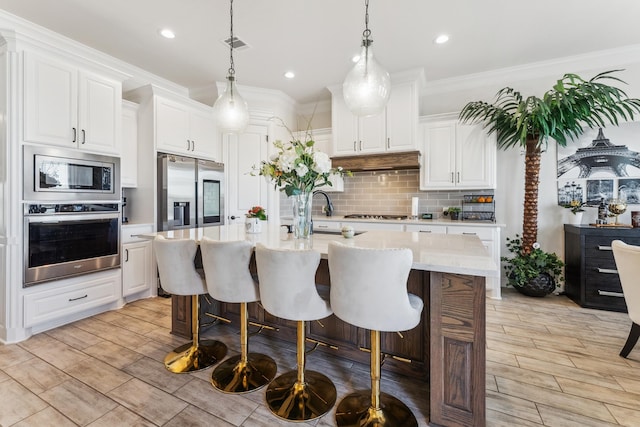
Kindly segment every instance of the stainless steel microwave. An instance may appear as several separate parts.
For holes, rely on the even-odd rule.
[[[120,202],[120,158],[61,148],[24,145],[24,198],[25,202],[56,201],[60,202],[71,201],[110,201],[116,203]]]

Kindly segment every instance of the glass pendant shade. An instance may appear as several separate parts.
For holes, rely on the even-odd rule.
[[[246,127],[249,121],[249,113],[247,103],[240,95],[237,90],[233,76],[228,76],[226,88],[216,101],[213,107],[213,115],[220,131],[225,134],[235,134],[242,133]]]
[[[345,78],[343,85],[343,94],[346,105],[353,114],[364,117],[378,114],[383,112],[389,98],[390,94],[391,83],[389,73],[381,67],[374,57],[371,46],[371,40],[364,40],[359,60]]]

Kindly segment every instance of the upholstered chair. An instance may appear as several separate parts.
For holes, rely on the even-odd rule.
[[[261,302],[266,311],[280,318],[297,322],[297,370],[287,372],[275,378],[267,387],[266,398],[270,410],[279,417],[291,421],[305,421],[317,418],[328,412],[336,402],[336,388],[330,379],[321,373],[305,369],[305,322],[322,319],[332,314],[329,303],[320,297],[316,287],[315,276],[320,260],[320,253],[310,250],[271,249],[258,243],[256,247],[256,256]]]
[[[161,284],[163,289],[173,295],[192,296],[192,343],[185,344],[175,349],[164,358],[165,367],[170,371],[176,373],[184,373],[202,370],[220,361],[226,354],[227,349],[226,345],[216,340],[199,340],[199,296],[207,293],[206,285],[204,279],[197,271],[194,264],[194,259],[197,249],[197,244],[194,240],[186,239],[167,239],[159,235],[154,240],[153,247],[156,257]]]
[[[277,369],[275,361],[269,356],[258,353],[249,353],[248,348],[248,303],[260,301],[260,294],[258,284],[249,271],[249,264],[253,250],[253,245],[247,241],[239,241],[223,242],[203,237],[200,242],[203,265],[208,292],[216,300],[227,303],[240,303],[240,354],[231,357],[216,367],[212,374],[211,380],[214,387],[224,392],[231,393],[245,393],[261,388],[270,382],[275,376]]]
[[[357,327],[370,330],[371,348],[371,363],[370,367],[371,391],[355,392],[343,398],[336,410],[336,421],[338,426],[417,426],[417,420],[408,407],[398,399],[380,391],[381,361],[380,332],[397,332],[412,329],[419,324],[423,307],[422,299],[407,292],[407,280],[412,266],[412,252],[408,249],[376,249],[348,246],[335,242],[330,242],[328,252],[328,259],[331,285],[330,296],[331,307],[338,318]]]
[[[640,247],[627,244],[619,240],[615,240],[611,243],[615,261],[623,291],[624,297],[632,324],[627,340],[619,355],[626,358],[629,354],[636,344],[640,335]]]

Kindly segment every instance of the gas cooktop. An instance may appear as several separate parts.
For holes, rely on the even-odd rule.
[[[352,214],[343,216],[346,219],[374,219],[395,220],[404,220],[408,218],[408,215],[388,214]]]

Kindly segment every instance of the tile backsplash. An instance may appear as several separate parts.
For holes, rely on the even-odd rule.
[[[402,170],[398,171],[370,172],[355,172],[352,177],[344,177],[344,192],[328,192],[334,207],[334,215],[363,214],[388,214],[411,215],[411,197],[418,197],[419,201],[418,213],[433,213],[435,218],[442,217],[443,207],[462,206],[463,195],[472,194],[493,194],[493,190],[487,191],[454,190],[448,191],[419,191],[419,170]],[[291,216],[292,202],[281,192],[280,201],[280,208],[281,216]],[[323,196],[315,195],[313,202],[313,215],[323,215],[322,208],[327,204]]]

